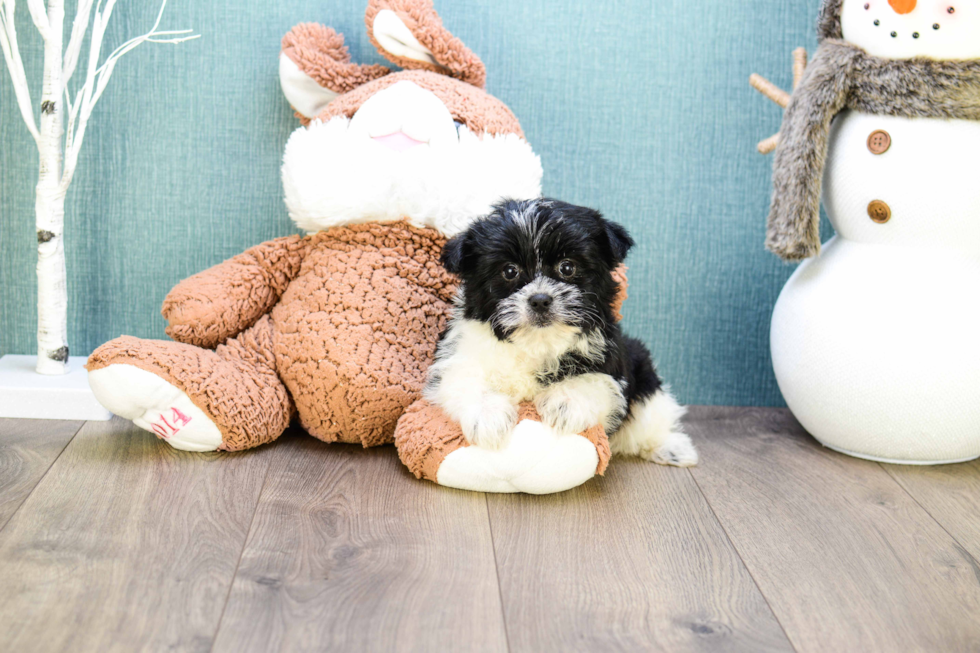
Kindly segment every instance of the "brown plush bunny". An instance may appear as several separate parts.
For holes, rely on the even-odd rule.
[[[260,245],[178,284],[165,299],[162,311],[174,342],[121,337],[98,348],[88,362],[92,388],[103,405],[184,450],[241,450],[276,439],[296,414],[305,430],[319,439],[375,445],[392,442],[396,420],[418,396],[456,286],[437,261],[443,242],[504,197],[532,198],[540,195],[541,166],[510,109],[482,89],[486,75],[481,61],[446,30],[428,0],[371,0],[366,17],[369,35],[383,55],[409,69],[393,73],[381,66],[352,65],[341,35],[317,24],[300,24],[284,37],[279,69],[284,92],[305,125],[290,137],[284,154],[283,183],[290,217],[310,235],[280,238]]]
[[[510,109],[483,90],[486,72],[481,61],[443,27],[429,0],[370,0],[366,15],[369,36],[384,56],[408,70],[393,73],[383,66],[352,64],[341,35],[319,24],[299,24],[283,38],[279,70],[283,91],[303,123],[286,144],[282,174],[286,203],[292,220],[309,234],[268,241],[176,285],[161,308],[174,342],[121,337],[102,346],[89,357],[90,384],[99,400],[111,411],[158,435],[176,448],[195,451],[247,449],[276,439],[295,415],[310,434],[322,440],[378,445],[393,442],[396,421],[419,396],[455,291],[455,280],[438,263],[443,243],[503,199],[539,197],[541,168]],[[443,437],[419,422],[419,432],[400,431],[410,458],[434,460],[424,441]],[[599,450],[591,444],[589,477],[601,468]]]

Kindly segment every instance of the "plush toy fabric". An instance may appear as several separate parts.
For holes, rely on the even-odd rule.
[[[88,358],[89,380],[99,400],[109,409],[182,449],[197,451],[248,449],[276,439],[295,417],[309,434],[327,442],[348,442],[371,446],[394,442],[397,420],[418,399],[457,285],[437,261],[443,244],[502,199],[539,197],[541,167],[511,110],[484,91],[485,70],[481,61],[443,27],[429,0],[370,0],[366,16],[369,35],[384,56],[410,70],[392,73],[384,66],[352,64],[341,35],[321,25],[301,24],[283,38],[279,70],[283,90],[304,125],[286,143],[282,171],[286,203],[292,220],[310,235],[281,238],[262,244],[178,284],[166,297],[162,310],[172,342],[123,337],[104,344]],[[455,466],[465,445],[455,428],[423,405],[416,405],[400,428],[398,440],[404,461],[416,475],[459,487],[545,492],[576,486],[604,469],[609,443],[594,429],[580,436],[548,434],[536,416],[527,412],[518,430],[533,432],[505,452],[471,452]],[[625,275],[618,275],[625,299]]]
[[[581,434],[560,434],[545,426],[532,403],[521,404],[517,424],[506,446],[497,452],[469,445],[458,423],[451,420],[438,408],[420,399],[409,408],[399,421],[395,436],[395,443],[402,461],[416,477],[459,489],[488,492],[520,492],[539,494],[563,491],[580,485],[594,476],[603,474],[611,456],[608,438],[602,426],[597,424]]]
[[[237,450],[257,446],[280,435],[295,411],[305,431],[325,441],[357,442],[369,446],[391,442],[393,427],[405,407],[417,398],[456,284],[437,261],[444,239],[438,232],[401,222],[383,225],[375,223],[338,227],[303,238],[292,237],[273,240],[179,283],[166,298],[162,309],[175,343],[119,338],[98,349],[88,360],[91,373],[115,364],[126,364],[155,374],[178,387],[209,416],[221,434],[221,450]]]

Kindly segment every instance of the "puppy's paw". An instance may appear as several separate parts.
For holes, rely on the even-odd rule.
[[[567,392],[549,390],[536,397],[535,406],[544,423],[559,433],[564,434],[578,434],[601,422],[601,415],[588,402],[578,401]]]
[[[504,445],[517,422],[517,406],[506,397],[499,395],[485,395],[480,405],[475,407],[466,418],[462,419],[460,423],[464,436],[471,445],[493,450],[499,449]]]
[[[655,449],[641,449],[640,456],[649,461],[664,465],[683,467],[689,467],[694,466],[698,463],[699,455],[688,435],[682,432],[677,431],[670,433],[666,441]]]

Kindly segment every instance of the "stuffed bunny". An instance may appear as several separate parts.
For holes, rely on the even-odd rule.
[[[409,70],[393,73],[383,66],[351,64],[342,36],[321,25],[299,24],[283,38],[279,69],[283,91],[303,124],[288,140],[281,174],[290,218],[310,235],[285,237],[264,243],[178,284],[165,299],[162,311],[174,343],[121,337],[102,346],[88,358],[89,382],[103,405],[178,448],[191,451],[242,450],[275,440],[296,416],[308,433],[322,440],[378,445],[392,443],[400,416],[397,443],[403,461],[417,476],[452,486],[491,491],[555,492],[578,485],[604,470],[610,452],[607,437],[599,424],[582,434],[558,434],[543,425],[531,406],[524,406],[509,446],[500,452],[468,447],[458,427],[419,397],[456,289],[456,281],[438,262],[443,244],[504,198],[532,198],[540,196],[541,166],[510,109],[484,91],[485,69],[479,58],[445,30],[429,0],[370,0],[365,20],[372,41],[383,55]],[[624,268],[613,274],[621,288],[618,305],[626,298]]]
[[[304,124],[287,141],[282,172],[286,203],[292,220],[309,234],[271,240],[179,283],[166,297],[162,309],[173,342],[121,337],[103,345],[88,358],[89,381],[98,399],[111,411],[158,435],[176,448],[194,451],[242,450],[277,439],[296,415],[305,430],[318,439],[376,445],[392,442],[397,418],[418,398],[455,290],[455,280],[438,262],[443,243],[502,199],[539,197],[542,169],[511,110],[483,90],[485,71],[481,61],[445,29],[429,0],[371,0],[365,17],[371,39],[383,55],[409,70],[393,73],[383,66],[351,64],[342,36],[321,25],[299,24],[283,38],[279,69],[283,91]]]
[[[282,89],[303,124],[287,141],[282,173],[289,216],[310,235],[286,237],[264,243],[178,284],[165,299],[162,311],[174,343],[121,337],[102,346],[88,358],[89,379],[96,396],[111,411],[152,432],[176,448],[193,451],[242,450],[277,439],[295,415],[310,434],[322,440],[378,445],[396,441],[402,461],[419,477],[455,487],[491,491],[555,492],[574,487],[603,472],[609,459],[609,442],[600,424],[580,434],[557,433],[545,426],[531,405],[525,405],[508,445],[498,452],[468,446],[458,425],[419,397],[456,289],[456,280],[438,264],[442,245],[501,200],[539,197],[541,166],[510,109],[484,91],[485,69],[479,58],[445,30],[429,0],[370,0],[365,19],[372,42],[385,57],[409,70],[393,73],[383,66],[351,64],[342,36],[321,25],[299,24],[283,38],[279,67]],[[625,267],[613,272],[620,289],[614,313],[626,298]]]

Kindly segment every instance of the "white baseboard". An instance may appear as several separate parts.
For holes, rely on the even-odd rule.
[[[86,357],[70,357],[69,362],[69,374],[57,376],[42,375],[35,372],[36,356],[7,355],[0,358],[0,418],[16,418],[106,421],[113,415],[98,403],[88,384],[87,372],[84,368]]]

